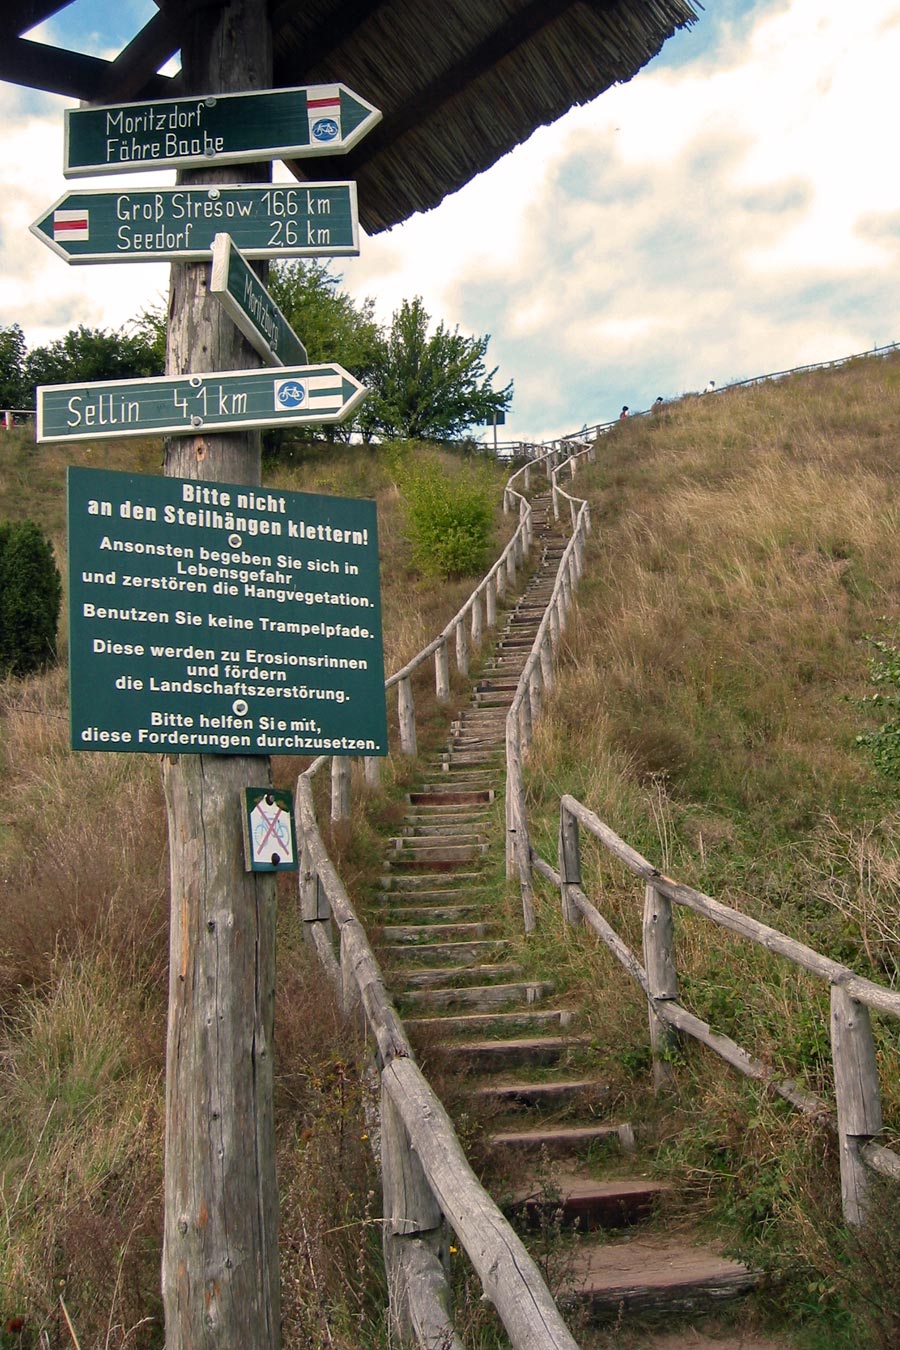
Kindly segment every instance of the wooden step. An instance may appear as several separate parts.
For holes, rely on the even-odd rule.
[[[493,1071],[527,1064],[531,1066],[554,1064],[570,1053],[585,1046],[587,1042],[581,1038],[570,1036],[544,1036],[489,1040],[473,1040],[447,1043],[442,1049],[450,1062],[457,1061],[470,1070],[482,1072],[489,1068]]]
[[[493,937],[497,932],[497,926],[487,921],[480,922],[452,923],[448,924],[386,925],[381,932],[383,941],[393,944],[406,943],[418,946],[424,943],[446,942],[469,942]]]
[[[616,1141],[624,1151],[634,1151],[634,1129],[628,1122],[614,1123],[593,1122],[589,1124],[571,1125],[556,1124],[543,1126],[539,1125],[527,1130],[499,1130],[489,1137],[490,1146],[497,1151],[506,1149],[517,1154],[544,1154],[555,1157],[580,1151],[594,1143]]]
[[[442,1038],[463,1036],[520,1033],[539,1034],[548,1029],[564,1028],[570,1025],[572,1016],[568,1009],[544,1009],[527,1008],[510,1012],[495,1011],[488,1013],[473,1012],[432,1017],[417,1017],[405,1019],[407,1027],[435,1033]]]
[[[558,1080],[536,1081],[494,1081],[478,1085],[471,1089],[472,1097],[494,1103],[506,1111],[530,1110],[535,1108],[550,1110],[556,1112],[577,1107],[582,1108],[592,1102],[599,1103],[609,1096],[609,1086],[604,1080],[584,1078],[567,1078]]]
[[[412,956],[423,965],[439,964],[446,965],[469,966],[495,962],[509,946],[507,941],[485,941],[454,942],[406,945],[387,945],[382,949],[394,961],[407,962]],[[403,971],[404,978],[408,978],[408,971]]]
[[[414,1011],[418,1009],[468,1007],[483,1009],[500,1007],[512,1002],[535,1003],[551,992],[553,985],[549,982],[509,982],[422,990],[404,994],[400,1000],[402,1009],[408,1008]]]
[[[548,1174],[522,1181],[504,1201],[504,1208],[528,1227],[540,1227],[552,1219],[566,1227],[577,1227],[580,1232],[630,1227],[651,1217],[661,1199],[671,1188],[667,1183],[645,1178],[630,1178],[600,1181],[581,1172],[552,1168]]]
[[[619,1320],[623,1315],[648,1316],[689,1312],[696,1315],[699,1311],[747,1294],[759,1283],[759,1276],[739,1262],[732,1261],[711,1246],[695,1246],[681,1238],[670,1239],[643,1237],[620,1242],[582,1242],[571,1254],[560,1298],[562,1306],[583,1307],[595,1321]]]
[[[513,961],[474,963],[463,968],[458,965],[415,968],[407,967],[397,971],[403,982],[397,981],[398,997],[403,998],[416,990],[448,988],[460,989],[467,984],[488,984],[494,981],[501,983],[513,980],[522,973],[521,967]]]
[[[391,907],[389,914],[389,923],[407,926],[419,925],[424,926],[435,924],[456,924],[480,921],[483,914],[483,906],[476,904],[435,904],[433,905],[411,907],[407,906]]]
[[[416,791],[408,794],[408,801],[417,807],[431,806],[465,805],[492,802],[494,798],[494,791],[490,788],[480,788],[469,790],[457,788],[443,787],[424,791]]]
[[[418,896],[425,892],[440,892],[458,894],[460,890],[467,890],[471,893],[484,883],[481,873],[468,871],[454,871],[450,877],[445,871],[432,873],[424,872],[407,872],[390,871],[381,874],[380,885],[383,891],[396,895],[406,894]]]

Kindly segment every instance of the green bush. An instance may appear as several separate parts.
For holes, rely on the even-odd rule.
[[[0,674],[22,676],[34,673],[55,663],[57,634],[62,592],[61,580],[50,542],[40,527],[33,521],[26,520],[0,526]]]
[[[493,514],[489,485],[477,471],[468,470],[448,479],[434,459],[419,456],[414,463],[398,457],[393,468],[405,503],[414,561],[425,575],[449,579],[476,573],[484,568],[490,536]]]

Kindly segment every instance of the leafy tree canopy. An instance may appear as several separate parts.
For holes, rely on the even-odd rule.
[[[507,410],[512,398],[512,382],[498,392],[490,386],[497,369],[487,371],[484,360],[490,337],[464,337],[457,328],[451,331],[441,322],[429,336],[430,319],[419,296],[404,302],[395,314],[385,340],[383,359],[374,372],[372,395],[361,416],[385,436],[412,439],[447,439],[459,437],[469,426],[490,424],[495,413]]]
[[[0,329],[0,408],[4,409],[29,407],[32,403],[26,391],[24,368],[26,348],[24,334],[17,323]]]
[[[129,333],[124,329],[115,330],[91,329],[82,325],[46,346],[33,349],[25,358],[24,367],[26,384],[31,389],[40,384],[75,383],[94,381],[148,377],[161,374],[163,369],[154,335],[149,329]]]

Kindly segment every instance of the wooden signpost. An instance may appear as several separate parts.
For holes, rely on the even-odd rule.
[[[165,473],[200,503],[190,528],[207,527],[206,496],[247,490],[248,520],[278,511],[251,490],[260,484],[260,427],[294,417],[333,421],[350,413],[365,392],[339,366],[306,368],[303,346],[273,341],[263,275],[234,302],[248,309],[271,346],[264,358],[291,362],[285,369],[265,371],[230,306],[208,302],[213,236],[225,229],[248,256],[260,258],[357,252],[355,185],[273,188],[270,159],[347,150],[379,120],[380,113],[341,85],[274,91],[271,27],[267,0],[222,0],[189,7],[183,22],[181,99],[67,112],[66,175],[178,166],[177,188],[106,193],[74,192],[61,199],[31,228],[70,263],[172,258],[166,376],[158,380],[39,390],[42,439],[120,434],[130,426],[172,435],[165,452]],[[168,821],[171,905],[162,1284],[167,1350],[278,1350],[281,1341],[273,1103],[273,1039],[275,982],[275,871],[282,863],[283,842],[247,868],[244,845],[249,792],[256,803],[269,775],[265,746],[204,748],[177,740],[161,756]],[[110,637],[97,631],[90,641],[121,647],[108,671],[114,684],[145,679],[131,667],[132,656],[112,622]],[[197,574],[150,566],[144,554],[140,576],[197,585]],[[99,589],[119,586],[121,565],[97,567]],[[300,551],[284,550],[292,565],[262,569],[302,574]],[[122,749],[105,725],[91,748]],[[87,598],[90,622],[107,605]],[[138,609],[168,614],[165,605],[136,602]],[[151,730],[163,707],[145,709]],[[128,602],[125,622],[141,624]],[[245,549],[237,530],[230,551]],[[122,517],[112,534],[125,539]],[[148,414],[153,399],[165,415]]]

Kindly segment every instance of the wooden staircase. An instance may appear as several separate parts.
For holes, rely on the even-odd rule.
[[[489,908],[482,870],[496,827],[494,795],[502,790],[505,717],[550,594],[565,541],[551,521],[549,495],[532,501],[533,522],[541,558],[499,635],[492,658],[475,685],[470,704],[453,721],[447,748],[436,758],[419,790],[410,793],[404,824],[392,842],[383,881],[384,922],[380,953],[394,1000],[414,1041],[422,1046],[429,1066],[436,1060],[464,1114],[487,1128],[489,1188],[525,1233],[554,1231],[566,1255],[554,1294],[578,1322],[696,1310],[742,1293],[754,1286],[755,1276],[741,1265],[684,1239],[641,1232],[670,1188],[627,1167],[635,1145],[631,1124],[609,1119],[606,1085],[587,1065],[589,1046],[579,1031],[578,1010],[556,995],[551,981],[526,975]],[[621,1177],[597,1179],[589,1157],[613,1149],[622,1157]]]

